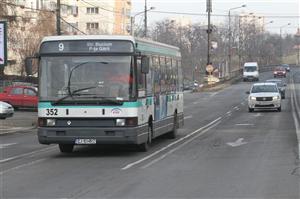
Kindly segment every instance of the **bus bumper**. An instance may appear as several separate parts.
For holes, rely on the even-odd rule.
[[[123,127],[107,128],[100,127],[90,128],[86,127],[78,128],[66,128],[38,127],[38,137],[39,143],[44,144],[75,144],[76,139],[96,139],[96,144],[140,144],[146,142],[148,134],[148,125],[142,125],[144,126],[130,127],[121,128]]]

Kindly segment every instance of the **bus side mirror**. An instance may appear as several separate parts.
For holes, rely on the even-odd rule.
[[[27,76],[31,76],[32,74],[33,65],[32,60],[33,62],[32,58],[28,57],[25,59],[25,69]]]
[[[150,58],[146,56],[142,56],[141,63],[141,72],[145,74],[149,73]]]
[[[34,56],[30,57],[26,57],[25,60],[25,71],[27,75],[28,76],[32,76],[33,74],[33,60],[39,59],[39,57],[40,57],[38,53],[37,52]]]

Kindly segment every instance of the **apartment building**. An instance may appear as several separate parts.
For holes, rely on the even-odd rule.
[[[78,16],[77,18],[78,28],[82,31],[88,34],[113,34],[114,28],[115,4],[115,0],[109,1],[85,0],[80,0],[77,2],[78,8]]]
[[[130,20],[132,4],[131,5],[131,0],[115,0],[115,11],[116,9],[114,20],[114,34],[118,34],[121,35],[128,34],[130,31]]]

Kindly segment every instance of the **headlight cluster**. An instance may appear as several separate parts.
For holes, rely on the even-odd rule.
[[[256,97],[251,96],[250,99],[251,100],[256,100]]]
[[[123,118],[122,119],[120,118],[116,119],[116,126],[136,126],[138,123],[138,118],[136,117],[132,118],[125,118],[127,119]]]
[[[38,126],[41,127],[52,127],[56,125],[56,119],[51,119],[39,118],[38,121]]]
[[[279,96],[275,96],[274,95],[273,100],[279,100],[281,98]]]

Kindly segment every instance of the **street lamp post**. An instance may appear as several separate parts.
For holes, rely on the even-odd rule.
[[[283,58],[282,45],[282,28],[286,27],[292,24],[290,23],[287,24],[280,27],[280,56],[281,64],[283,62]]]
[[[147,12],[151,10],[154,10],[156,8],[154,7],[150,7],[150,8],[146,10],[146,12],[144,11],[139,12],[137,13],[133,16],[131,16],[131,22],[130,31],[132,36],[134,36],[134,29],[135,17],[141,14],[143,14]]]
[[[59,18],[61,18],[60,13],[61,15],[60,10],[61,4],[60,0],[57,0],[56,16],[56,25],[57,35],[61,35],[61,22],[60,24],[61,19]]]
[[[228,14],[228,38],[229,36],[228,40],[229,38],[228,43],[228,61],[229,77],[231,74],[230,75],[231,71],[231,36],[232,38],[231,31],[231,11],[237,9],[243,8],[247,6],[244,3],[244,5],[237,7],[236,7],[229,9]]]

